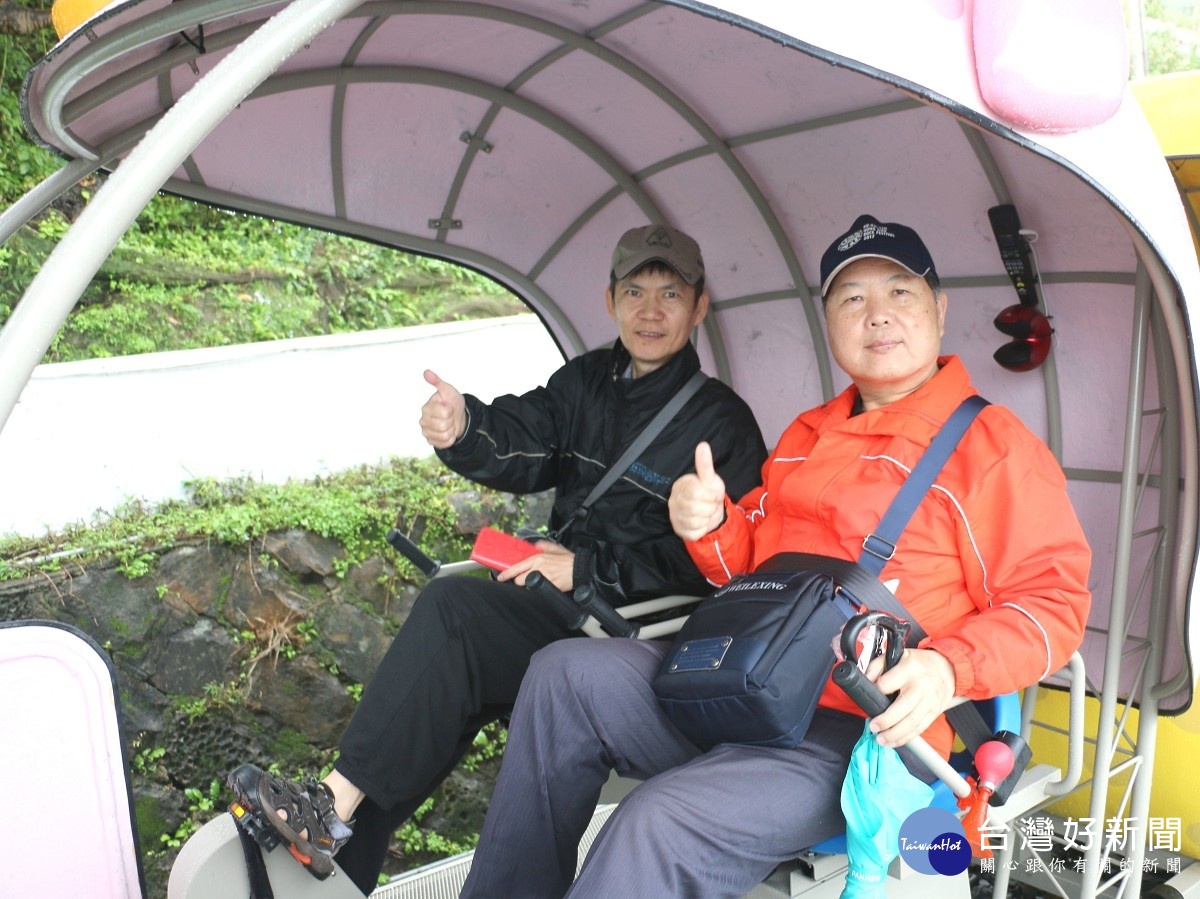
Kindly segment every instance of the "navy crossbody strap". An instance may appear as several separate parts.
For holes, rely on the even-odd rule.
[[[963,401],[936,435],[907,478],[873,533],[867,535],[863,542],[863,550],[858,562],[877,577],[894,554],[899,536],[934,482],[938,474],[977,415],[989,402],[980,396],[972,396]]]
[[[980,396],[972,396],[963,401],[936,435],[904,483],[874,532],[864,540],[863,551],[856,568],[869,570],[873,576],[868,579],[880,589],[870,589],[856,577],[841,582],[853,592],[856,588],[865,591],[857,597],[873,608],[909,622],[908,645],[915,645],[926,636],[917,621],[878,579],[886,562],[894,555],[897,540],[918,506],[933,484],[938,474],[977,415],[989,402]],[[984,721],[978,709],[973,703],[967,702],[948,709],[946,715],[952,726],[973,754],[983,742],[993,737],[992,730]]]

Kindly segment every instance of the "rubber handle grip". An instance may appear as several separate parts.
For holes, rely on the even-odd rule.
[[[565,617],[567,626],[571,630],[578,630],[584,623],[588,616],[587,612],[581,609],[569,596],[558,589],[537,570],[533,570],[526,575],[524,585],[528,589],[548,600],[552,604],[557,605]]]
[[[637,625],[621,616],[610,604],[599,596],[591,584],[585,584],[574,591],[574,600],[580,607],[597,620],[604,632],[614,637],[636,638],[639,630]]]
[[[888,709],[890,701],[860,670],[855,663],[844,659],[834,667],[832,675],[833,681],[849,695],[869,717],[875,717]]]
[[[388,531],[385,538],[390,545],[411,562],[428,578],[432,579],[437,576],[442,563],[423,552],[420,548],[397,529],[393,528]]]

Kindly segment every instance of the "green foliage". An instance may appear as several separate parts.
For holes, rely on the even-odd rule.
[[[62,165],[52,154],[30,142],[26,136],[19,101],[22,83],[26,72],[53,44],[54,36],[52,32],[30,36],[0,35],[0,160],[0,204],[6,207]],[[6,320],[24,287],[36,272],[42,258],[41,254],[10,241],[0,248],[0,323]],[[42,4],[28,3],[34,7]]]
[[[313,753],[313,748],[303,734],[289,728],[285,728],[275,734],[270,751],[270,758],[285,769],[300,768],[306,760],[311,760]]]
[[[242,708],[245,698],[239,686],[234,684],[222,684],[213,682],[205,685],[202,696],[177,696],[174,701],[176,708],[192,722],[204,715],[215,707],[236,710]]]
[[[194,787],[186,787],[183,792],[188,801],[188,817],[171,833],[160,833],[160,840],[166,849],[178,849],[204,823],[212,817],[212,813],[221,802],[221,782],[214,779],[205,791]]]
[[[59,570],[65,558],[80,566],[115,558],[119,569],[132,579],[151,573],[159,553],[182,542],[210,539],[233,546],[258,541],[268,532],[298,527],[341,542],[345,553],[335,562],[336,575],[343,576],[350,567],[379,552],[387,532],[395,523],[396,509],[420,510],[410,525],[421,528],[421,541],[440,555],[462,559],[469,553],[469,540],[454,529],[454,512],[444,499],[447,492],[470,489],[472,484],[447,470],[434,458],[420,459],[395,459],[381,466],[364,466],[312,480],[278,485],[257,483],[247,479],[218,480],[204,479],[187,484],[189,498],[151,507],[132,502],[91,527],[74,527],[65,532],[36,538],[11,535],[0,539],[0,580],[24,577],[34,572]],[[299,630],[309,640],[316,635],[314,626],[305,621]],[[417,575],[405,560],[395,560],[407,577]]]
[[[463,758],[461,765],[467,770],[473,771],[477,770],[482,762],[500,758],[505,748],[507,737],[507,731],[499,722],[493,722],[482,729],[473,740],[473,749]]]
[[[1162,0],[1143,0],[1143,28],[1146,71],[1149,76],[1196,70],[1200,70],[1200,3],[1194,2],[1187,6]]]
[[[162,844],[166,835],[173,832],[163,814],[159,802],[155,797],[148,795],[142,795],[135,798],[135,814],[139,836],[142,838],[142,845],[156,847]],[[162,849],[151,849],[146,855],[153,855],[156,851],[161,855]]]
[[[133,759],[131,765],[132,769],[139,774],[145,775],[151,773],[156,768],[159,761],[166,753],[166,749],[159,747],[149,747],[140,749]]]
[[[319,632],[316,626],[310,620],[304,619],[297,623],[296,627],[297,633],[307,641],[313,641],[319,636]]]
[[[53,44],[55,38],[52,32],[24,36],[0,34],[0,144],[3,148],[0,158],[0,197],[6,205],[23,194],[59,167],[61,163],[51,154],[30,142],[26,137],[19,103],[20,93],[25,73]],[[36,3],[25,3],[29,6],[43,6]]]
[[[215,209],[175,197],[161,196],[154,199],[124,235],[54,339],[43,361],[60,362],[162,351],[214,347],[327,334],[355,332],[525,311],[526,307],[496,283],[460,267],[347,238],[261,218]],[[53,208],[14,235],[0,251],[0,325],[5,320],[70,223]]]
[[[397,832],[395,838],[400,844],[406,854],[411,856],[428,855],[435,858],[449,857],[473,849],[478,841],[478,834],[469,835],[460,840],[449,838],[435,831],[422,829],[420,823],[434,807],[434,800],[430,797],[414,813],[411,819],[405,822]]]
[[[43,361],[58,362],[352,332],[520,312],[527,308],[497,283],[467,269],[358,240],[208,206],[162,194],[151,201],[116,246],[53,341]],[[8,206],[62,165],[61,160],[27,139],[18,102],[25,73],[55,42],[49,29],[31,36],[0,36],[0,206]],[[71,222],[104,181],[104,172],[87,178],[0,246],[0,326],[4,323]],[[36,0],[25,5],[49,6]]]

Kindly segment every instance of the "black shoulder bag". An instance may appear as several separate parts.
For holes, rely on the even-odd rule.
[[[736,576],[699,605],[682,627],[652,684],[665,713],[690,741],[706,749],[723,742],[790,747],[802,742],[836,659],[831,643],[847,620],[864,609],[882,611],[910,623],[909,646],[926,636],[904,607],[877,578],[887,561],[893,557],[899,536],[968,427],[987,401],[977,395],[964,401],[937,434],[900,489],[874,533],[866,536],[858,563],[813,554],[780,553],[767,560],[753,573]]]

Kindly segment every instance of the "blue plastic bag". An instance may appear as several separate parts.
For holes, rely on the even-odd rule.
[[[855,745],[841,793],[841,805],[845,817],[849,872],[840,899],[885,899],[885,881],[890,863],[898,854],[898,835],[901,826],[911,813],[928,806],[933,796],[933,788],[910,773],[894,749],[880,746],[875,735],[864,725],[864,732]]]

